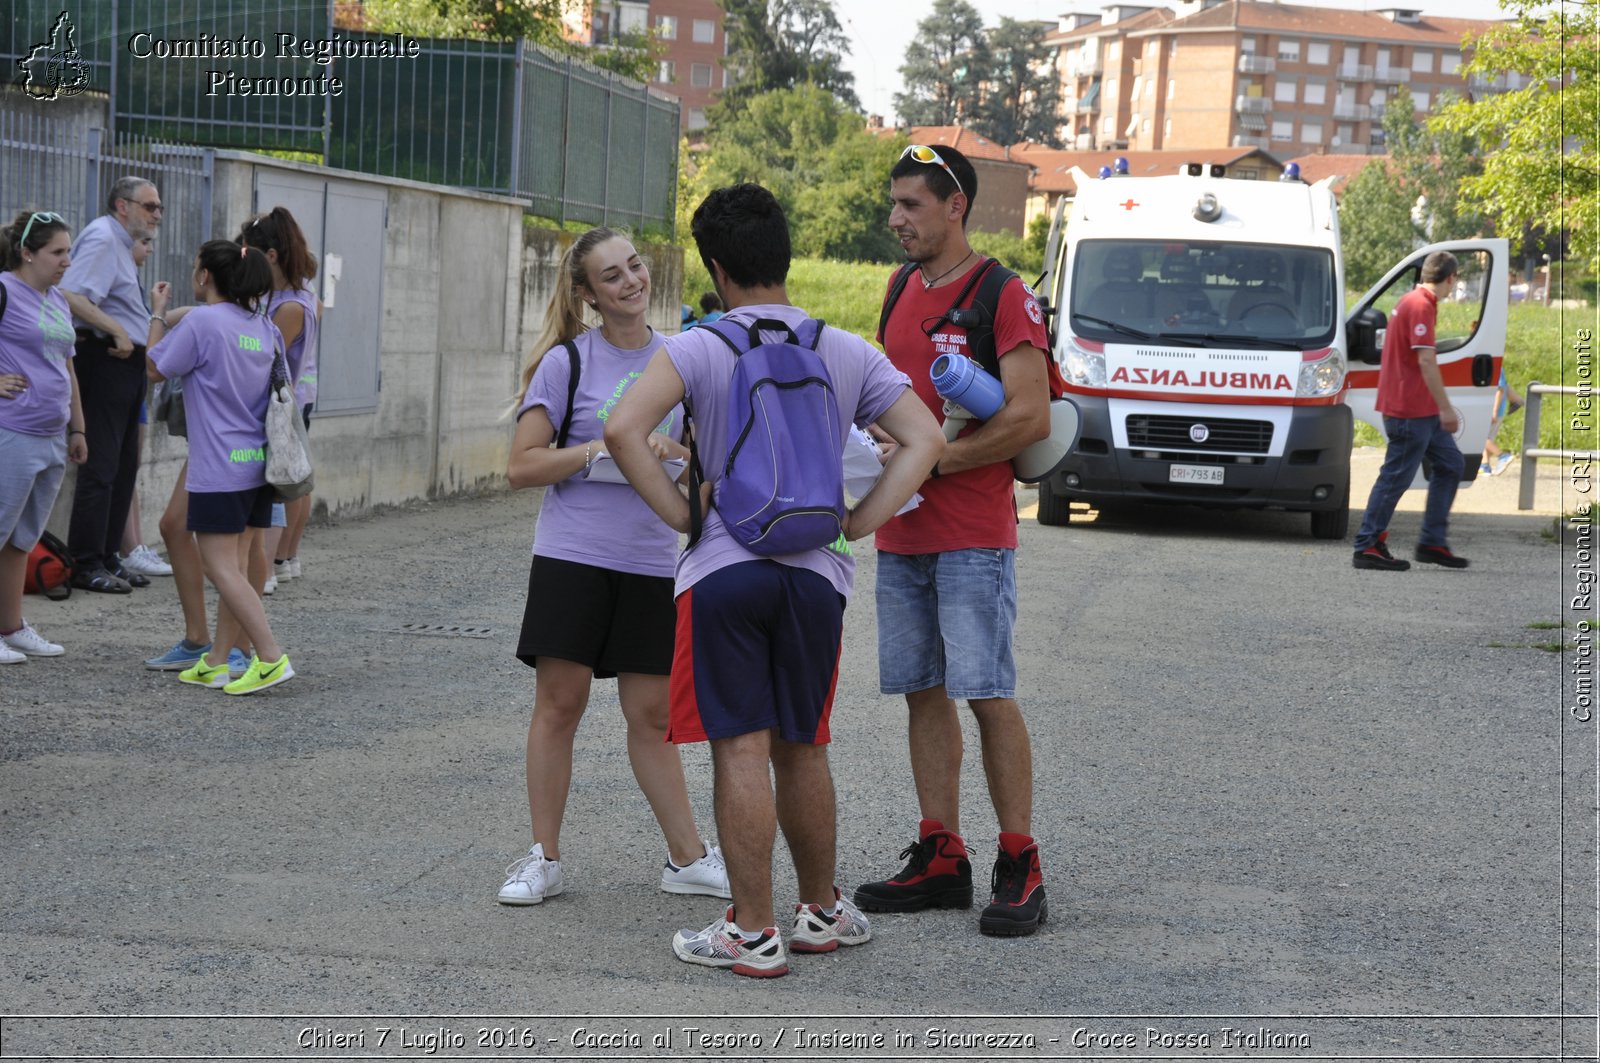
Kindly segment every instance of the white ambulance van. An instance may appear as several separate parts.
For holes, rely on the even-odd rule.
[[[1078,440],[1062,466],[1039,485],[1039,521],[1064,526],[1074,499],[1097,505],[1143,502],[1308,511],[1313,536],[1335,540],[1348,534],[1353,417],[1383,428],[1374,406],[1385,323],[1397,300],[1417,284],[1423,259],[1434,250],[1450,250],[1460,261],[1462,282],[1440,308],[1437,332],[1442,377],[1463,422],[1458,437],[1470,480],[1476,475],[1488,431],[1506,333],[1508,248],[1504,239],[1459,241],[1418,248],[1346,312],[1338,211],[1329,183],[1263,182],[1222,177],[1222,167],[1193,163],[1171,176],[1093,178],[1076,170],[1077,191],[1063,234],[1059,215],[1041,286],[1055,319],[1054,354],[1082,419]]]

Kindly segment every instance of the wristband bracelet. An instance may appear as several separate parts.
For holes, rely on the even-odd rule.
[[[86,433],[81,430],[69,430],[67,434],[70,438],[71,435],[84,435],[86,438]]]
[[[584,472],[586,478],[591,470],[593,457],[592,454],[592,440],[586,443],[585,453]]]

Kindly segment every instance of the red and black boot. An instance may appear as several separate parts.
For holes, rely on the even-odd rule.
[[[935,908],[971,908],[973,896],[972,875],[968,851],[961,837],[945,829],[940,821],[923,819],[920,824],[920,839],[899,854],[909,861],[899,874],[889,880],[862,884],[854,891],[854,903],[862,910],[878,912],[904,912]]]
[[[992,901],[980,917],[979,928],[982,933],[999,936],[1020,936],[1032,934],[1048,919],[1048,910],[1039,862],[1038,846],[1030,836],[1002,831],[1000,838],[1000,849],[992,874]]]

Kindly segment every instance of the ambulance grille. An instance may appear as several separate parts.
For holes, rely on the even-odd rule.
[[[1273,427],[1272,422],[1234,419],[1185,417],[1137,414],[1128,416],[1126,423],[1129,446],[1134,449],[1167,451],[1182,450],[1242,454],[1264,454],[1269,452],[1272,440]],[[1196,442],[1191,435],[1191,428],[1202,423],[1208,431],[1208,439]]]

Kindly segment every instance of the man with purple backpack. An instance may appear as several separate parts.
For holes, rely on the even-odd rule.
[[[852,334],[822,326],[787,301],[790,236],[782,208],[766,188],[744,184],[712,191],[694,213],[691,232],[728,313],[719,323],[671,337],[612,414],[605,429],[606,448],[643,498],[666,523],[681,532],[699,532],[676,563],[677,626],[668,738],[679,743],[710,741],[713,761],[716,817],[727,863],[733,904],[705,930],[680,930],[672,944],[679,959],[761,978],[788,973],[787,952],[825,952],[871,939],[867,921],[834,884],[836,828],[827,746],[845,603],[853,587],[854,562],[849,543],[872,533],[909,499],[943,450],[943,437],[933,417],[882,353]],[[783,410],[795,417],[784,430],[765,418],[763,446],[742,449],[738,430],[758,392],[743,388],[740,361],[808,366],[809,410],[797,402]],[[851,424],[874,423],[899,442],[876,485],[853,509],[844,509],[837,457]],[[692,412],[697,456],[710,481],[691,488],[694,504],[672,483],[646,441],[667,411],[681,402]],[[772,850],[780,823],[795,863],[800,893],[787,948],[776,924],[771,881]],[[838,502],[795,506],[759,519],[748,500],[761,477],[822,488]],[[766,468],[752,468],[751,454],[766,455]],[[774,409],[795,397],[770,395]]]

